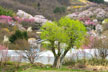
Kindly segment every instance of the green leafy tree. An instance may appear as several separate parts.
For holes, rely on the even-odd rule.
[[[48,44],[50,47],[50,49],[53,53],[55,59],[54,60],[53,67],[60,68],[62,64],[64,58],[68,51],[72,48],[74,47],[72,46],[76,46],[78,47],[83,43],[84,37],[86,34],[86,29],[85,27],[80,21],[76,20],[71,20],[70,18],[64,17],[65,18],[61,18],[58,22],[48,22],[44,25],[43,25],[41,29],[42,31],[41,38],[44,40],[48,41],[50,44]]]

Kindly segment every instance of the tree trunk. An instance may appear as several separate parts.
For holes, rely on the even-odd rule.
[[[64,54],[61,56],[55,56],[54,62],[53,65],[54,68],[60,68],[61,67],[65,56],[69,50],[65,50]]]
[[[56,57],[55,57],[53,65],[54,68],[60,68],[61,66],[61,62],[60,58],[61,60],[60,56]]]
[[[62,65],[64,58],[67,53],[71,48],[71,43],[70,45],[64,52],[61,56],[60,47],[60,43],[58,43],[58,54],[56,54],[54,46],[54,42],[52,42],[52,51],[54,55],[54,59],[55,57],[53,65],[54,68],[60,68]]]

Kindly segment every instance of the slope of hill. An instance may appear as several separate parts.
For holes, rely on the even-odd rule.
[[[24,10],[24,11],[33,15],[38,15],[36,14],[43,15],[47,18],[53,20],[54,19],[58,19],[62,16],[64,16],[68,13],[67,12],[61,13],[55,13],[53,12],[56,7],[63,7],[63,6],[67,8],[68,6],[72,6],[78,4],[84,5],[84,3],[78,0],[0,0],[0,5],[4,7],[5,8],[11,9],[17,12],[18,10],[19,9]]]

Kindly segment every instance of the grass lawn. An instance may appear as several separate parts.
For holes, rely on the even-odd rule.
[[[0,67],[0,72],[90,72],[88,71],[77,69],[69,69],[65,67],[67,66],[63,66],[63,67],[59,69],[48,67],[50,66],[46,67],[41,67],[37,65],[36,66],[34,65],[24,63],[20,64],[21,65],[17,68],[16,68],[14,63],[11,62],[9,63],[5,66],[4,67]]]
[[[62,66],[64,67],[60,69],[52,68],[42,68],[32,67],[27,69],[23,71],[19,71],[22,72],[108,72],[108,71],[95,71],[82,69],[69,69],[64,66]]]
[[[63,68],[59,69],[49,68],[29,68],[23,71],[20,72],[91,72],[89,71],[81,70],[73,69],[69,69]]]
[[[5,66],[1,67],[0,65],[0,72],[108,72],[108,71],[101,71],[103,70],[99,71],[101,70],[94,71],[92,70],[97,68],[94,66],[93,69],[83,68],[78,68],[74,66],[71,66],[73,67],[63,65],[62,68],[59,69],[53,68],[49,65],[45,65],[38,63],[35,64],[23,63],[20,64],[19,67],[17,67],[15,66],[19,63],[16,64],[16,61],[15,63],[11,62],[8,62]],[[105,69],[104,68],[104,70],[105,70]]]

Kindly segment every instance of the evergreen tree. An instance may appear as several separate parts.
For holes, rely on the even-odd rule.
[[[13,43],[18,39],[23,39],[27,40],[28,38],[27,32],[21,32],[20,30],[16,30],[15,34],[11,35],[9,39],[10,42]]]
[[[104,0],[89,0],[89,1],[97,3],[104,3]]]

